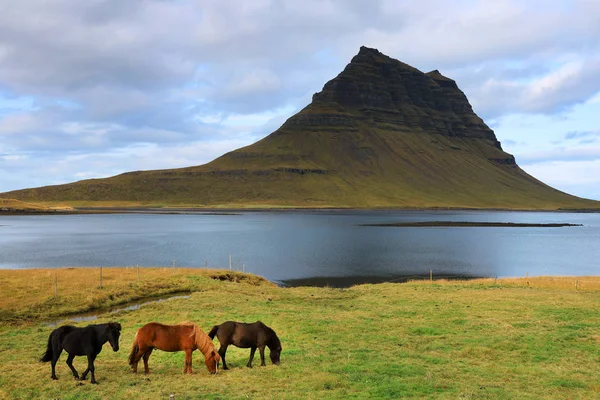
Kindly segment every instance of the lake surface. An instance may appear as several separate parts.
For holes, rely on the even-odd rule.
[[[600,214],[584,213],[428,211],[295,211],[291,212],[244,212],[237,215],[176,214],[34,215],[0,217],[0,268],[36,268],[86,266],[170,266],[229,268],[229,256],[232,256],[232,268],[254,273],[280,283],[292,285],[305,284],[340,286],[363,282],[398,281],[417,276],[428,277],[431,269],[433,276],[494,277],[537,275],[600,275]],[[543,228],[485,227],[376,227],[359,225],[398,222],[419,222],[423,221],[452,221],[584,224],[578,227]]]

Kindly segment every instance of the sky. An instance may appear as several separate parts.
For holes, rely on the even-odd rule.
[[[116,175],[128,171],[183,167],[204,164],[224,153],[255,142],[278,128],[285,120],[308,104],[313,94],[341,71],[364,44],[426,72],[435,69],[457,81],[475,110],[495,132],[505,151],[514,154],[521,168],[549,185],[578,196],[600,200],[600,0],[484,0],[427,0],[413,1],[391,0],[202,0],[47,0],[0,0],[0,192]]]

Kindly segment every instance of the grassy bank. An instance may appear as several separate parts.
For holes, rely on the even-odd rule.
[[[15,199],[5,198],[0,198],[0,215],[4,214],[13,213],[54,213],[72,211],[73,209],[72,207],[63,205],[59,206],[52,204],[48,205],[36,203],[29,203],[21,201]]]
[[[50,365],[37,362],[51,330],[34,310],[47,299],[33,291],[36,280],[52,281],[48,271],[0,271],[2,310],[12,310],[12,319],[2,321],[0,332],[0,398],[167,398],[171,393],[177,398],[406,398],[488,399],[594,398],[599,396],[600,356],[600,283],[592,278],[539,278],[458,282],[415,282],[403,284],[362,285],[347,289],[315,288],[280,288],[258,279],[235,278],[223,272],[200,272],[196,270],[142,269],[152,279],[138,283],[135,268],[128,271],[130,282],[123,276],[105,280],[103,289],[95,288],[97,269],[59,270],[80,281],[77,288],[58,293],[56,305],[48,305],[47,311],[55,314],[89,307],[91,297],[101,302],[118,301],[117,293],[143,290],[150,295],[151,285],[192,291],[189,299],[176,299],[145,306],[138,310],[110,316],[123,324],[120,352],[114,354],[107,346],[96,361],[97,387],[85,382],[80,386],[71,378],[62,356],[57,368],[58,382],[50,379]],[[283,342],[282,365],[245,369],[249,351],[230,347],[227,358],[231,369],[211,377],[204,366],[201,353],[194,353],[194,376],[183,376],[183,353],[154,352],[150,360],[151,376],[130,374],[126,359],[136,329],[150,321],[176,323],[187,320],[194,321],[207,331],[213,325],[230,319],[248,321],[261,320],[276,330]],[[81,372],[86,364],[83,358],[76,358],[74,365]],[[21,296],[21,291],[28,291],[30,296]],[[102,316],[97,322],[108,322]]]
[[[259,276],[231,271],[207,269],[165,268],[144,268],[130,267],[126,268],[72,268],[17,270],[0,270],[0,287],[6,288],[0,297],[0,322],[11,323],[50,319],[61,316],[111,307],[137,300],[183,292],[199,292],[212,289],[217,281],[243,281],[249,285],[276,286]]]

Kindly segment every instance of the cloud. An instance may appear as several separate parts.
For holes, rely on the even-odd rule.
[[[596,146],[588,146],[556,147],[543,150],[526,152],[518,154],[517,162],[526,164],[534,162],[566,161],[585,161],[600,160],[600,145]]]
[[[600,130],[595,130],[593,131],[573,131],[569,132],[565,135],[565,139],[570,140],[574,139],[591,138],[593,139],[600,138]]]
[[[424,0],[419,3],[378,0],[367,2],[356,0],[294,0],[220,1],[181,0],[177,1],[65,0],[46,1],[20,0],[0,6],[0,154],[30,157],[19,164],[14,160],[4,166],[0,173],[18,176],[39,158],[61,166],[53,168],[56,178],[41,170],[36,171],[51,182],[68,180],[76,176],[104,176],[133,169],[148,169],[165,167],[153,158],[118,157],[134,149],[160,147],[180,153],[187,144],[194,149],[203,143],[226,151],[272,132],[294,111],[305,106],[326,81],[336,76],[363,44],[372,47],[425,71],[438,69],[455,80],[467,94],[477,112],[485,118],[499,119],[510,113],[551,114],[568,112],[574,105],[597,101],[600,95],[600,3],[586,0],[561,1],[467,0],[449,3],[443,0]],[[24,182],[42,182],[33,172],[21,179],[0,179],[0,191],[22,187]],[[97,160],[75,170],[69,157],[86,155]],[[206,157],[192,155],[180,158],[194,166],[206,161]],[[579,141],[590,141],[594,136],[579,137]]]
[[[177,42],[170,31],[177,25],[177,36],[191,34],[193,18],[183,6],[174,7],[167,2],[155,1],[126,2],[116,1],[56,1],[41,3],[30,0],[23,0],[4,7],[0,17],[0,46],[1,52],[0,79],[6,87],[16,91],[31,91],[37,94],[54,95],[87,87],[113,87],[147,89],[154,89],[186,81],[195,68],[195,61],[183,57],[190,41]]]
[[[3,178],[1,183],[7,187],[23,188],[67,183],[83,179],[98,178],[115,175],[128,171],[154,169],[176,168],[185,167],[199,163],[206,163],[218,157],[232,148],[242,147],[248,144],[248,139],[224,139],[226,140],[167,144],[142,144],[105,151],[68,152],[58,153],[53,152],[35,153],[35,156],[27,154],[13,155],[0,155],[0,172]]]
[[[548,161],[522,165],[523,169],[549,185],[555,188],[574,195],[581,197],[593,199],[600,199],[600,158],[592,160],[576,161]]]
[[[508,67],[484,72],[468,81],[464,89],[477,112],[485,118],[493,118],[512,113],[523,113],[551,115],[567,111],[577,104],[582,104],[591,99],[600,92],[600,52],[598,57],[590,57],[566,62],[550,70],[512,69]]]

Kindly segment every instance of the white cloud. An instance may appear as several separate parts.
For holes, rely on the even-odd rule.
[[[4,161],[9,162],[17,162],[24,161],[29,159],[29,156],[25,155],[14,154],[12,155],[6,155],[0,156]]]
[[[600,103],[600,93],[597,93],[597,94],[588,100],[587,103],[593,104],[594,103]]]
[[[155,169],[177,168],[206,163],[220,156],[231,149],[248,145],[253,139],[227,139],[214,142],[197,142],[167,145],[143,144],[103,152],[69,153],[58,154],[50,153],[40,154],[35,157],[23,156],[0,156],[0,172],[3,178],[0,184],[8,187],[21,188],[55,184],[62,184],[83,179],[98,178],[116,175],[127,171]],[[16,174],[10,171],[19,171]]]
[[[523,169],[534,176],[553,187],[566,192],[580,197],[596,199],[600,199],[600,159],[595,159],[586,161],[549,161],[522,165]]]
[[[0,119],[0,135],[5,134],[5,135],[17,133],[29,130],[29,129],[36,128],[38,125],[36,120],[32,114],[24,113],[18,113],[16,114],[11,114],[7,115]]]

